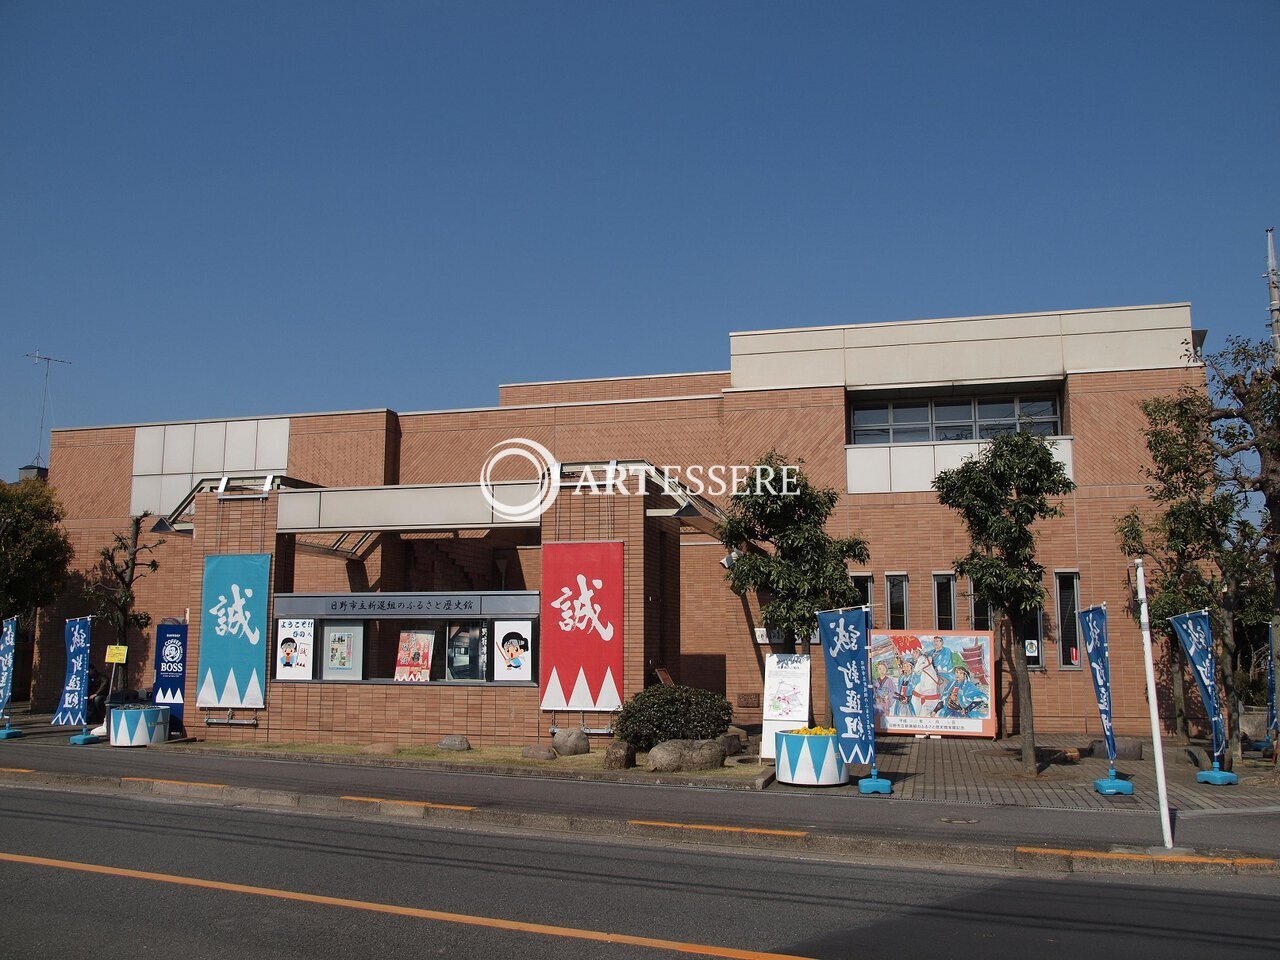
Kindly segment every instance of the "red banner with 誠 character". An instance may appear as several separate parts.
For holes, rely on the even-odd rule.
[[[540,689],[542,710],[612,711],[620,707],[624,662],[624,546],[622,542],[552,543],[543,544],[542,559]]]

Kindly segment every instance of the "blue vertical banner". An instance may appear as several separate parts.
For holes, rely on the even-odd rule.
[[[1112,721],[1112,705],[1110,689],[1109,646],[1107,627],[1107,617],[1105,605],[1090,607],[1078,613],[1080,631],[1085,640],[1085,645],[1110,762],[1114,768],[1116,749]]]
[[[91,617],[66,620],[64,635],[66,650],[66,671],[62,696],[51,725],[87,725],[86,715],[91,626]]]
[[[170,730],[177,732],[185,732],[183,717],[188,628],[186,624],[161,623],[156,630],[155,671],[153,699],[157,705],[167,705],[170,709]]]
[[[1186,653],[1201,693],[1204,705],[1212,726],[1214,762],[1218,762],[1226,746],[1225,726],[1219,703],[1209,615],[1207,610],[1201,610],[1175,616],[1168,618]]]
[[[819,612],[817,618],[826,666],[826,675],[833,720],[841,755],[846,764],[875,764],[875,749],[873,703],[870,689],[868,660],[869,640],[869,614],[866,607]]]
[[[1280,741],[1280,720],[1277,716],[1274,634],[1269,626],[1268,639],[1268,656],[1267,660],[1268,670],[1267,736],[1274,744]]]
[[[205,557],[199,652],[197,705],[201,707],[260,708],[264,706],[263,682],[266,660],[268,625],[267,620],[270,554],[252,555],[218,555]]]
[[[0,633],[0,717],[5,716],[12,696],[13,666],[15,654],[17,618],[13,617],[3,621],[3,627]]]

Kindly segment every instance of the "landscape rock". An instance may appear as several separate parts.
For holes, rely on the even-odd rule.
[[[726,736],[735,736],[741,741],[744,746],[749,742],[750,738],[748,733],[741,727],[730,725],[726,732]]]
[[[649,771],[664,772],[713,769],[719,768],[723,765],[724,755],[723,748],[719,740],[671,740],[657,745],[648,753],[648,767]]]
[[[743,740],[731,733],[726,733],[718,739],[725,756],[732,756],[742,752],[744,748]]]
[[[590,752],[590,744],[587,734],[581,729],[573,730],[559,730],[553,736],[552,745],[556,753],[561,756],[571,756],[585,754]]]
[[[636,751],[634,746],[625,741],[615,739],[608,746],[604,757],[603,768],[609,770],[629,769],[636,766]]]
[[[467,737],[463,735],[447,735],[438,742],[437,746],[442,749],[458,751],[466,751],[472,749]]]
[[[542,745],[530,745],[523,748],[521,755],[525,759],[548,761],[557,759],[556,751],[550,747]]]

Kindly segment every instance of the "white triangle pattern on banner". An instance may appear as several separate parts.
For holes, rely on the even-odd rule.
[[[577,678],[567,705],[571,709],[591,709],[595,708],[595,702],[592,698],[583,668],[579,668]]]
[[[200,707],[216,707],[220,705],[217,691],[215,687],[211,670],[206,670],[198,693],[197,704]]]
[[[219,699],[217,705],[221,707],[235,707],[240,706],[242,701],[236,677],[233,668],[228,673],[227,681],[223,689],[222,695]]]
[[[159,704],[163,704],[184,703],[183,692],[179,689],[170,691],[165,690],[160,691],[155,694],[155,702]]]
[[[545,691],[540,706],[540,710],[558,710],[567,708],[563,691],[556,668],[552,667]]]
[[[246,707],[255,707],[260,708],[264,706],[264,701],[263,692],[260,685],[256,668],[251,675],[249,683],[244,692],[241,698],[240,705]]]
[[[596,704],[596,709],[613,710],[621,707],[621,699],[610,667],[606,672]]]

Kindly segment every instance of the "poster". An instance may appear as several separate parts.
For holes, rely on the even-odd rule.
[[[888,631],[871,633],[871,685],[876,715],[876,731],[888,733],[964,735],[995,737],[996,723],[993,708],[993,636],[991,632],[935,631],[928,632]]]
[[[494,653],[494,681],[499,682],[532,682],[533,625],[531,620],[499,620],[494,623],[493,635]]]
[[[322,634],[315,655],[321,669],[321,678],[325,680],[352,681],[363,679],[363,652],[365,632],[365,622],[357,620],[326,620],[321,622]]]
[[[313,678],[313,654],[315,621],[311,619],[279,619],[277,623],[277,633],[275,675],[277,680],[308,680]]]
[[[763,709],[763,725],[760,756],[767,759],[775,757],[775,733],[805,727],[809,719],[811,659],[808,654],[771,654],[766,658],[765,667]]]
[[[394,676],[396,682],[420,683],[429,682],[430,676],[432,651],[435,639],[435,630],[407,630],[400,632],[397,660]]]
[[[90,617],[66,620],[64,635],[66,654],[66,668],[63,691],[59,705],[51,722],[52,725],[86,725],[87,700],[89,695],[88,681],[91,623]]]
[[[184,694],[188,628],[186,624],[161,623],[156,630],[155,675],[153,687],[153,701],[159,705],[167,705],[170,709],[170,731],[185,733],[184,716]]]
[[[197,704],[201,707],[246,708],[263,708],[263,676],[269,644],[262,641],[266,635],[270,563],[270,554],[252,555],[218,555],[205,557],[199,647]]]
[[[352,659],[354,634],[351,630],[332,631],[328,637],[328,665],[329,669],[346,670],[352,669]]]
[[[624,650],[624,546],[622,542],[594,541],[590,542],[556,542],[543,544],[542,557],[540,684],[542,710],[613,711],[621,706],[620,686],[623,678]]]

